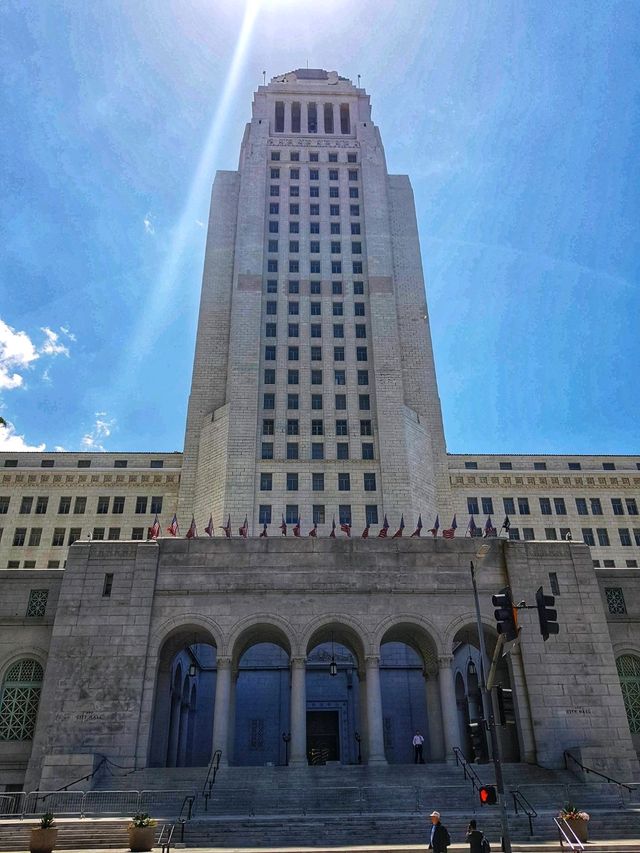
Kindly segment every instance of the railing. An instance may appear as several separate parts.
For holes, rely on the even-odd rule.
[[[84,781],[91,779],[95,776],[108,761],[107,756],[102,756],[101,760],[92,772],[75,780],[60,788],[59,791],[65,791],[72,786]]]
[[[22,817],[24,809],[24,803],[26,796],[24,792],[12,792],[8,793],[0,794],[0,817]]]
[[[568,823],[566,819],[557,817],[553,819],[559,831],[560,848],[563,849],[563,843],[567,843],[571,850],[585,850],[584,844],[580,840],[573,829]]]
[[[474,792],[478,791],[482,786],[482,783],[474,768],[470,765],[459,747],[454,747],[453,750],[457,766],[462,766],[465,780],[471,781]]]
[[[0,817],[9,818],[32,818],[45,812],[52,812],[59,816],[77,816],[81,817],[101,815],[120,816],[132,815],[138,812],[154,813],[161,816],[172,816],[177,815],[186,822],[192,817],[196,800],[196,792],[181,790],[147,790],[143,791],[49,791],[19,792],[0,795]]]
[[[620,796],[620,806],[622,809],[625,805],[623,790],[624,789],[631,793],[633,789],[630,785],[621,782],[601,772],[587,766],[574,757],[570,751],[565,750],[564,753],[565,766],[568,770],[568,762],[570,758],[577,766],[587,774],[591,773],[592,774],[600,777],[609,783],[617,785]]]
[[[521,791],[517,789],[511,792],[513,799],[514,810],[517,815],[519,812],[519,807],[527,816],[529,824],[529,833],[531,837],[533,834],[533,818],[538,816],[538,813]]]
[[[180,825],[180,841],[181,845],[184,845],[185,837],[185,827],[187,822],[192,818],[197,795],[189,795],[184,798],[176,823]]]
[[[213,754],[208,769],[206,778],[201,792],[205,803],[205,811],[208,811],[208,801],[212,794],[212,788],[215,782],[220,763],[222,752],[218,749]]]
[[[175,824],[164,824],[161,830],[156,846],[160,846],[163,853],[170,853],[170,850],[173,838],[173,834],[175,829]]]

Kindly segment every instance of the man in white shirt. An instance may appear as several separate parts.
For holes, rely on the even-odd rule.
[[[412,741],[414,749],[414,763],[419,763],[424,764],[423,751],[424,738],[417,730]]]

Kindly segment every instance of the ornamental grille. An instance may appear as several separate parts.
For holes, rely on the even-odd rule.
[[[42,666],[37,661],[30,659],[25,659],[14,664],[8,671],[5,677],[0,704],[0,741],[26,741],[32,739],[35,728],[43,676]]]
[[[48,597],[48,589],[42,589],[38,590],[31,590],[30,592],[28,604],[26,612],[26,617],[43,617],[45,614]]]
[[[640,733],[640,658],[633,655],[623,655],[616,660],[617,669],[620,680],[622,693],[631,733]]]
[[[259,751],[264,749],[264,719],[252,719],[250,722],[250,749]]]
[[[627,612],[622,588],[605,588],[605,594],[608,606],[609,613],[614,614],[623,615]]]

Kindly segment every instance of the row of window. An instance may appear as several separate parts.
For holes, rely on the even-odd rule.
[[[310,295],[322,295],[322,283],[318,280],[311,280],[309,283]],[[266,282],[266,294],[276,294],[278,291],[278,280],[269,278]],[[343,295],[344,291],[344,286],[342,281],[331,281],[331,287],[332,295]],[[288,280],[288,292],[290,295],[299,294],[300,290],[300,284],[299,280]],[[353,295],[364,295],[364,281],[353,281]]]
[[[300,180],[300,169],[297,167],[290,167],[284,177],[288,176],[290,180]],[[318,181],[320,178],[320,172],[319,168],[308,168],[308,176],[310,181]],[[331,167],[328,171],[328,176],[330,181],[339,181],[339,170]],[[280,179],[280,167],[276,167],[270,166],[270,179],[275,180]],[[358,169],[354,169],[348,168],[348,181],[358,181]]]
[[[272,238],[267,241],[267,249],[269,253],[278,253],[279,249],[279,239]],[[342,241],[330,241],[330,253],[334,255],[342,253]],[[300,252],[300,244],[299,240],[290,240],[288,246],[289,253],[296,254]],[[320,254],[320,241],[311,240],[309,244],[309,254]],[[359,241],[351,241],[351,254],[357,255],[362,254],[362,243]]]
[[[289,223],[289,234],[300,234],[300,222],[297,220],[291,220]],[[341,222],[330,222],[330,235],[336,236],[341,234]],[[279,234],[279,220],[270,220],[268,224],[268,229],[270,234]],[[311,221],[309,224],[309,234],[320,234],[320,221]],[[352,236],[360,235],[361,231],[361,227],[359,222],[350,222],[350,230]]]
[[[99,496],[97,500],[96,514],[124,514],[126,498],[122,496]],[[23,496],[21,500],[19,514],[29,514],[33,513],[41,515],[47,513],[49,502],[49,496]],[[78,495],[75,499],[70,496],[60,496],[58,506],[58,514],[85,514],[87,507],[87,497]],[[153,496],[149,498],[145,496],[136,496],[135,514],[162,513],[163,496]],[[0,496],[0,514],[7,514],[10,506],[10,496]]]
[[[263,393],[263,408],[266,410],[275,410],[275,393],[269,392]],[[370,411],[370,394],[358,394],[358,406],[361,411]],[[337,369],[334,373],[334,380],[336,385],[342,386],[346,385],[346,371]],[[311,370],[311,385],[322,385],[323,381],[322,370]],[[296,405],[289,407],[296,409]]]
[[[330,203],[329,208],[329,214],[332,218],[341,216],[340,205],[335,203]],[[309,214],[311,217],[320,216],[320,204],[316,202],[312,202],[309,206]],[[279,202],[269,201],[269,215],[276,215],[280,213],[280,207]],[[299,202],[294,202],[289,204],[289,213],[293,216],[300,216],[300,206]],[[359,204],[349,204],[349,215],[352,217],[360,217],[360,208]]]
[[[337,474],[337,487],[339,491],[350,491],[351,487],[351,475],[347,472],[341,472]],[[298,491],[300,476],[297,472],[288,472],[286,475],[286,491]],[[260,491],[271,491],[273,488],[273,474],[269,472],[262,472],[260,475]],[[363,473],[363,487],[364,491],[376,491],[376,477],[375,473]],[[312,489],[315,491],[323,491],[325,487],[325,473],[312,473]]]
[[[559,497],[553,498],[539,497],[540,513],[544,515],[550,515],[554,512],[559,515],[567,515],[566,499]],[[588,515],[590,510],[592,515],[603,515],[601,498],[581,498],[575,497],[576,510],[579,515]],[[625,509],[627,515],[639,515],[636,498],[611,498],[612,511],[614,515],[625,515]],[[467,509],[470,514],[479,514],[481,505],[483,514],[489,515],[494,513],[494,503],[491,497],[482,497],[479,502],[478,497],[467,497]],[[517,507],[519,515],[527,515],[531,514],[529,498],[517,498]],[[503,498],[504,511],[508,516],[516,513],[516,500],[512,498]]]
[[[334,131],[334,104],[330,102],[324,103],[319,110],[319,105],[315,102],[302,103],[297,101],[293,102],[275,101],[274,120],[275,133],[285,133],[285,110],[289,112],[289,120],[288,131],[292,133],[302,133],[302,114],[306,111],[306,134],[318,134],[318,126],[319,113],[323,119],[323,134],[333,135]],[[345,135],[351,134],[350,117],[350,109],[348,103],[337,104],[340,126],[340,134]]]
[[[309,260],[309,271],[310,275],[322,275],[321,260]],[[332,275],[342,274],[343,270],[343,266],[342,261],[335,260],[331,260],[330,265],[330,271]],[[267,262],[267,273],[278,273],[278,259],[269,259]],[[288,265],[288,273],[300,273],[300,262],[297,260],[289,260]],[[352,261],[352,273],[355,275],[363,275],[363,265],[361,261]]]
[[[25,569],[36,569],[36,560],[24,560],[21,566]],[[47,560],[47,568],[52,569],[60,568],[61,564],[61,560]],[[7,563],[7,568],[12,569],[20,569],[20,560],[9,560]],[[66,567],[66,559],[62,564],[63,568]]]
[[[291,316],[300,316],[300,302],[288,300],[287,305],[287,314]],[[322,302],[318,301],[310,301],[309,306],[310,316],[322,316]],[[363,302],[354,302],[353,306],[354,312],[354,317],[364,317],[366,313],[366,304]],[[266,315],[272,316],[277,315],[277,308],[278,304],[276,300],[267,300],[265,306]],[[332,316],[336,317],[340,317],[344,316],[344,302],[332,302]]]
[[[265,325],[265,337],[269,338],[273,338],[277,337],[277,323],[268,321]],[[322,323],[312,323],[310,326],[310,337],[317,339],[322,337]],[[338,339],[345,338],[345,328],[343,323],[337,324],[333,323],[333,337]],[[300,337],[299,323],[287,323],[287,330],[288,337]],[[366,330],[366,324],[355,324],[355,339],[366,339],[367,335]],[[317,358],[311,360],[321,360],[321,355]]]
[[[269,198],[275,198],[280,197],[280,185],[276,184],[271,184],[269,188]],[[329,186],[328,198],[335,199],[340,198],[340,186]],[[300,198],[300,185],[289,185],[289,198]],[[321,193],[318,185],[310,185],[309,188],[309,198],[319,198]],[[349,199],[359,199],[359,187],[349,187]]]
[[[311,442],[311,450],[310,459],[316,461],[325,459],[325,442]],[[296,442],[286,442],[286,460],[298,460],[301,458],[299,444]],[[350,452],[348,443],[336,442],[336,459],[342,461],[351,459]],[[264,460],[271,460],[275,459],[274,450],[274,444],[271,442],[262,442],[261,449],[261,458]],[[361,460],[374,460],[374,447],[372,443],[361,443]]]
[[[581,528],[582,540],[589,546],[599,545],[605,547],[611,545],[608,528],[596,528],[595,535],[593,528]],[[627,528],[617,528],[621,546],[640,545],[640,528],[634,528],[632,532]],[[563,527],[558,529],[551,527],[545,527],[545,539],[549,541],[566,540],[572,540],[571,528]],[[522,538],[520,528],[509,526],[509,538],[513,540],[535,540],[534,528],[528,527],[522,528]]]
[[[91,467],[92,459],[81,459],[77,460],[76,467],[81,468],[87,468]],[[56,460],[52,459],[42,459],[40,463],[40,467],[45,468],[54,468]],[[164,465],[164,460],[150,460],[149,468],[161,469]],[[4,467],[9,468],[18,467],[18,459],[6,459],[4,462]],[[114,468],[128,468],[128,460],[114,460],[113,465]],[[69,467],[69,462],[61,459],[62,467]],[[105,467],[103,464],[99,467]],[[140,467],[138,464],[136,467]]]
[[[300,361],[300,350],[298,345],[289,345],[287,348],[287,357],[289,361]],[[355,351],[357,362],[364,362],[368,361],[368,351],[366,346],[356,346]],[[276,361],[276,345],[265,345],[264,361]],[[322,361],[322,347],[318,346],[311,346],[310,351],[310,361]],[[336,370],[334,374],[334,380],[336,385],[344,385],[346,382],[346,375],[344,370]],[[312,371],[311,380],[311,384],[322,384],[322,370]],[[339,361],[344,360],[344,348],[339,346],[338,350],[334,349],[334,360]],[[335,357],[337,352],[338,357]]]
[[[43,529],[34,527],[29,530],[25,527],[15,527],[12,544],[15,548],[24,546],[37,547],[41,545]],[[82,535],[82,528],[74,527],[67,529],[63,527],[55,527],[51,543],[51,547],[61,547],[72,544],[80,539]],[[94,540],[112,540],[116,541],[120,539],[121,527],[94,527],[90,537]],[[138,540],[145,538],[145,527],[133,527],[131,539]],[[0,542],[2,538],[3,528],[0,528]]]
[[[503,461],[499,463],[499,470],[513,470],[513,462],[509,461]],[[533,466],[533,470],[547,470],[547,463],[543,461],[534,461]],[[582,470],[582,463],[578,462],[567,462],[568,470]],[[478,463],[475,461],[465,461],[464,465],[465,469],[474,470],[478,470]],[[616,464],[613,462],[602,462],[602,470],[616,470]],[[524,463],[518,462],[516,467],[519,469],[525,468]],[[636,469],[640,470],[640,461],[635,463]]]
[[[293,150],[289,152],[289,158],[291,162],[300,162],[300,152]],[[281,162],[281,151],[271,151],[271,161],[276,162]],[[328,152],[328,162],[333,163],[338,163],[338,152]],[[357,162],[357,153],[353,152],[349,152],[347,155],[347,163],[352,164]],[[309,162],[319,162],[319,152],[309,151]]]
[[[298,504],[287,504],[283,513],[287,524],[296,524],[300,518],[300,509]],[[325,524],[328,517],[325,505],[313,504],[311,524]],[[351,505],[344,504],[338,506],[338,516],[336,520],[338,524],[352,524],[352,516]],[[263,525],[272,523],[273,514],[272,505],[263,504],[259,506],[259,523]],[[365,513],[366,523],[372,525],[379,525],[378,505],[365,505]]]

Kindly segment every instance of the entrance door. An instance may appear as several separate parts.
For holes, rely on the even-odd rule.
[[[309,764],[324,764],[329,761],[340,761],[339,711],[307,711],[307,753]]]

